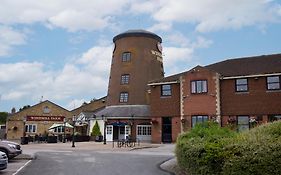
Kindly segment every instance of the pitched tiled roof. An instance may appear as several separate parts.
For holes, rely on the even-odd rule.
[[[281,73],[281,54],[275,54],[273,55],[266,55],[250,57],[239,58],[226,60],[206,66],[206,68],[214,71],[219,73],[220,74],[225,77],[240,76],[254,75],[265,74],[277,73]]]
[[[117,117],[115,118],[124,117],[129,117],[133,116],[138,117],[146,117],[150,116],[150,110],[149,105],[120,105],[116,106],[108,106],[102,110],[99,111],[95,113],[94,114],[98,117],[103,116],[101,115],[108,117]]]
[[[281,73],[281,54],[274,54],[272,55],[267,55],[248,57],[232,59],[230,59],[216,63],[208,65],[204,67],[212,71],[216,72],[225,77],[244,76],[251,75],[270,74],[277,73]],[[149,84],[161,83],[177,81],[181,75],[183,75],[194,69],[193,67],[192,69],[185,72],[173,75],[149,82]],[[195,68],[200,67],[202,66],[196,66]]]

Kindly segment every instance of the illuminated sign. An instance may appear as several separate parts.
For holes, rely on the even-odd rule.
[[[64,121],[64,118],[66,117],[62,116],[27,116],[26,119],[26,121]]]

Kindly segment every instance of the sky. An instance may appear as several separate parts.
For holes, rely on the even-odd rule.
[[[113,45],[112,37],[131,29],[144,29],[155,33],[162,38],[164,70],[166,76],[189,70],[197,65],[203,66],[227,59],[251,56],[281,53],[281,0],[149,0],[33,0],[0,0],[0,111],[10,112],[14,106],[17,110],[26,105],[33,105],[43,100],[49,100],[69,110],[79,107],[83,103],[106,96],[110,69]]]

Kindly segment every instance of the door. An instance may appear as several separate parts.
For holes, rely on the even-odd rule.
[[[172,141],[172,118],[170,117],[163,117],[162,120],[162,142],[165,143],[171,143]]]
[[[125,128],[125,138],[129,138],[127,137],[131,136],[131,126],[130,125],[126,125]]]
[[[106,128],[106,140],[109,141],[113,141],[113,125],[107,125]]]
[[[119,137],[117,138],[121,139],[125,139],[125,126],[119,126]]]

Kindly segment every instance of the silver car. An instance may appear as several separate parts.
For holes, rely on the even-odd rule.
[[[3,170],[7,168],[8,160],[8,156],[6,155],[7,154],[1,151],[0,152],[0,170]]]

